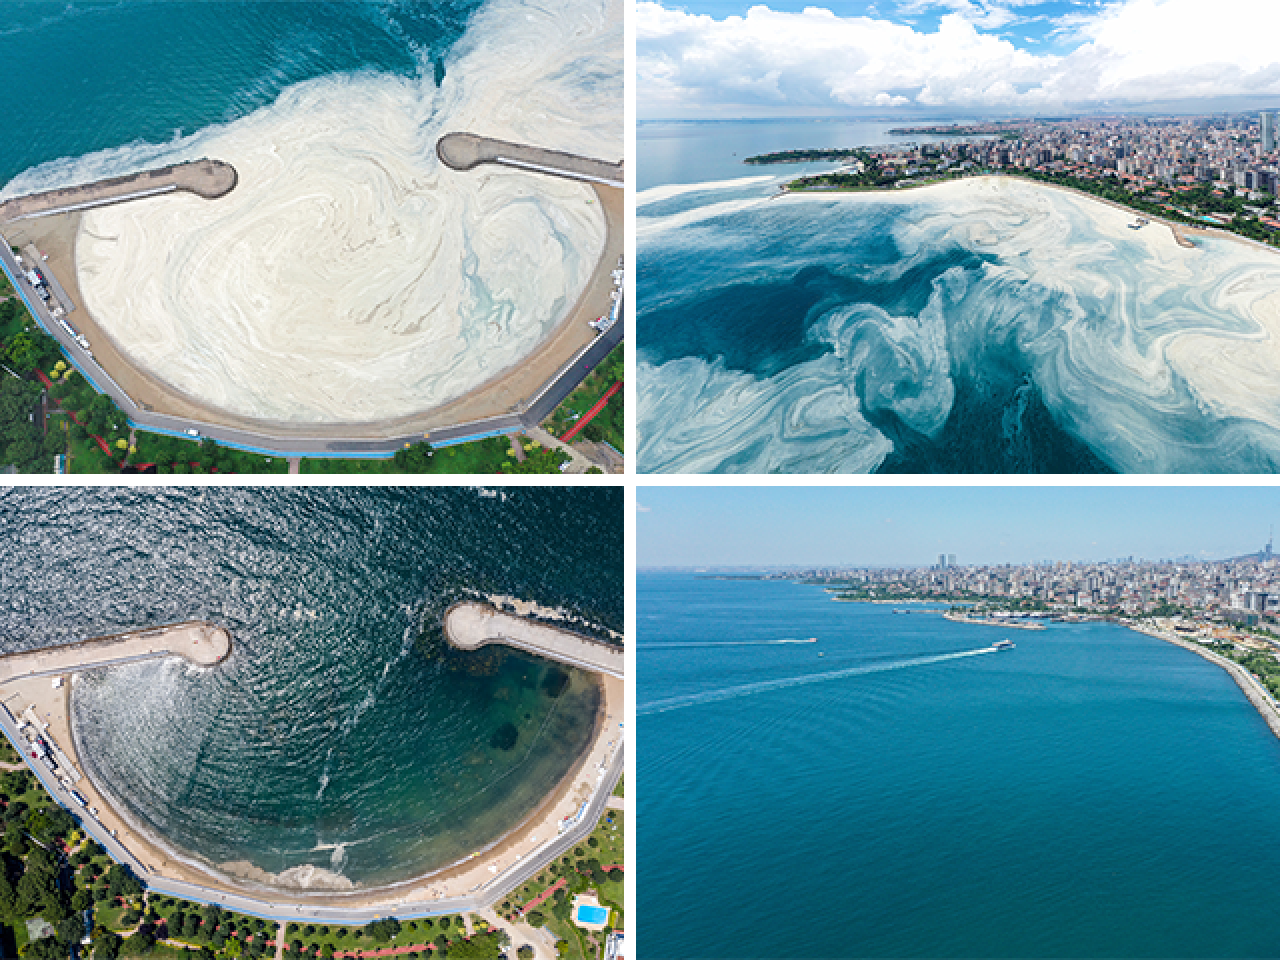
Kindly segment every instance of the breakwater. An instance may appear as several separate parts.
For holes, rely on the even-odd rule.
[[[572,666],[618,678],[624,675],[624,655],[622,649],[567,630],[499,611],[489,605],[465,601],[451,606],[444,616],[444,631],[449,642],[460,649],[471,650],[493,643],[504,644]]]
[[[233,165],[217,160],[203,159],[139,172],[123,176],[16,197],[0,203],[0,223],[10,222],[77,211],[174,192],[188,192],[206,199],[216,199],[230,193],[238,183],[238,175]]]
[[[469,133],[450,133],[440,138],[436,145],[437,153],[443,163],[452,169],[466,171],[486,162],[620,188],[623,188],[623,165],[528,145],[484,137]]]
[[[179,655],[196,666],[213,666],[225,660],[232,648],[231,636],[226,629],[205,621],[189,621],[156,628],[107,636],[70,644],[0,655],[0,684],[27,678],[53,676],[135,661]]]

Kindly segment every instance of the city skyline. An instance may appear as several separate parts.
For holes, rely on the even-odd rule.
[[[955,566],[1057,562],[1098,563],[1117,559],[1218,561],[1262,551],[1280,514],[1280,489],[1252,487],[1168,487],[1150,488],[1050,487],[1018,488],[874,487],[852,488],[780,487],[684,488],[640,487],[637,498],[637,565],[640,570],[704,568],[935,567],[940,554],[955,555]]]

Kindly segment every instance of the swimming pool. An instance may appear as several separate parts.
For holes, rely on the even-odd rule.
[[[577,909],[577,922],[591,924],[608,924],[609,912],[607,908],[585,904],[580,904]]]

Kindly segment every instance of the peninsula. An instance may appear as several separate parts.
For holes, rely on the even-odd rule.
[[[507,643],[598,674],[602,693],[593,742],[568,775],[538,808],[496,841],[462,861],[428,875],[380,888],[317,889],[264,884],[267,875],[249,865],[232,877],[184,855],[142,827],[84,771],[79,756],[83,748],[71,723],[70,696],[77,673],[149,659],[180,657],[199,669],[217,669],[234,650],[231,635],[225,628],[199,620],[0,656],[0,727],[52,797],[69,810],[102,848],[150,890],[261,917],[361,925],[390,916],[404,919],[490,909],[593,833],[621,776],[624,763],[622,657],[610,660],[606,644],[471,603],[450,611],[448,634],[458,645],[472,649],[493,642]]]

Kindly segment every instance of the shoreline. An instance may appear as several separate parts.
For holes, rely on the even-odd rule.
[[[1124,624],[1130,629],[1185,649],[1220,667],[1229,674],[1275,736],[1280,740],[1280,708],[1270,694],[1252,674],[1241,665],[1193,642],[1160,630],[1155,627],[1145,628],[1137,624]]]
[[[69,754],[73,770],[82,774],[75,787],[85,796],[85,810],[76,809],[50,790],[51,796],[87,826],[99,825],[122,849],[144,874],[139,877],[148,888],[186,898],[217,903],[240,912],[275,917],[332,919],[366,913],[412,917],[487,907],[537,872],[592,832],[623,769],[624,684],[621,679],[579,671],[582,682],[598,684],[599,698],[589,743],[563,776],[518,821],[466,857],[392,883],[366,887],[312,888],[258,882],[258,878],[277,876],[246,862],[248,877],[225,870],[229,864],[214,864],[175,848],[147,824],[139,823],[127,804],[102,788],[82,759],[83,751],[71,715],[71,695],[79,673],[68,671],[71,681],[54,688],[46,675],[7,682],[0,689],[0,698],[14,718],[30,704],[57,744]],[[322,866],[310,871],[302,870],[322,877],[331,872]],[[43,781],[46,776],[29,761],[28,765]]]
[[[1186,249],[1194,249],[1195,245],[1185,235],[1199,236],[1232,240],[1280,256],[1280,249],[1220,228],[1181,223],[1104,198],[1070,186],[1007,173],[988,172],[960,177],[917,183],[902,188],[886,189],[870,187],[790,190],[788,184],[781,185],[780,192],[769,199],[805,196],[857,196],[902,197],[912,191],[944,186],[969,181],[997,180],[1021,182],[1048,188],[1103,204],[1131,216],[1140,217],[1169,228],[1176,244]]]

